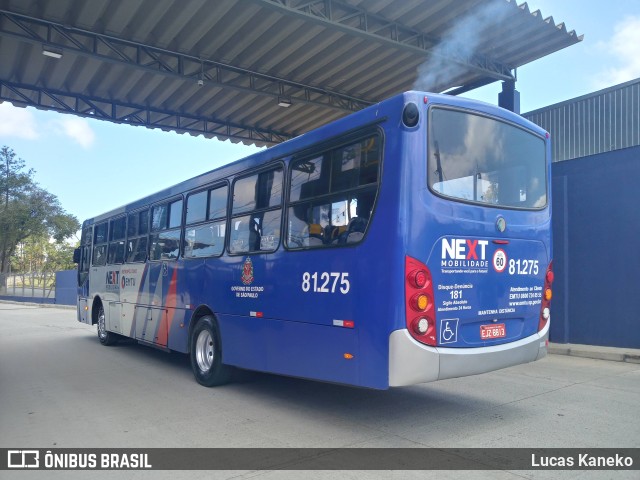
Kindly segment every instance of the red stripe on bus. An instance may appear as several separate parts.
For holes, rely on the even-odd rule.
[[[166,321],[160,322],[160,326],[158,331],[157,340],[160,345],[168,345],[168,332],[170,332],[172,323],[175,315],[175,308],[177,304],[177,267],[173,272],[167,294],[165,306],[166,308]]]

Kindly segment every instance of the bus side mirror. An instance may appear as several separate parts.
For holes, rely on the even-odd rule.
[[[79,264],[80,263],[81,249],[79,248],[75,248],[73,254],[73,261],[75,264]]]

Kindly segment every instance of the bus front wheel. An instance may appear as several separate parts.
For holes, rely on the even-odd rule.
[[[227,366],[222,363],[222,356],[221,339],[216,321],[212,316],[204,316],[197,323],[192,333],[190,343],[190,359],[193,372],[197,382],[204,386],[209,387],[225,384],[229,381],[231,374],[231,367]]]

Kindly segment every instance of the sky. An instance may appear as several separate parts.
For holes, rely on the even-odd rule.
[[[0,146],[8,146],[35,171],[35,179],[41,186],[57,196],[63,208],[82,221],[197,175],[256,152],[259,148],[177,133],[118,124],[29,108],[16,108],[6,102],[0,105]],[[584,41],[517,69],[517,87],[520,93],[521,109],[523,113],[586,94],[640,77],[640,0],[534,0],[527,2],[531,11],[541,10],[543,19],[552,15],[556,23],[565,22],[567,29],[584,35]],[[501,85],[497,83],[469,92],[465,96],[496,104]]]

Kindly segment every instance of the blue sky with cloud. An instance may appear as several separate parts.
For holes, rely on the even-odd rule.
[[[8,145],[36,171],[36,181],[59,197],[64,208],[81,220],[114,208],[161,189],[255,152],[257,148],[213,140],[88,119],[28,108],[18,108],[3,102],[0,106],[0,145]],[[583,42],[522,67],[518,71],[517,87],[521,94],[521,111],[526,112],[640,77],[640,0],[536,0],[528,2],[530,10],[540,9],[543,17],[553,16],[555,23],[566,22],[567,28],[585,36]],[[464,95],[496,104],[501,86],[497,83]]]

